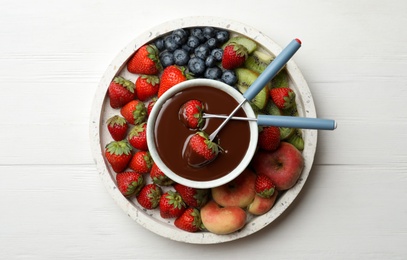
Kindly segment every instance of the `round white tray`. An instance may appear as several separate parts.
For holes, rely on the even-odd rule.
[[[247,223],[243,229],[228,235],[218,235],[208,232],[191,233],[178,229],[173,225],[173,221],[161,218],[158,210],[146,210],[139,206],[135,199],[127,199],[121,194],[116,185],[115,174],[105,160],[103,155],[106,144],[112,140],[106,128],[106,120],[113,115],[120,113],[116,110],[112,109],[109,105],[107,94],[108,86],[116,75],[121,75],[130,80],[135,80],[135,76],[128,72],[125,67],[127,59],[141,46],[161,36],[179,28],[206,26],[221,28],[229,30],[231,34],[240,34],[255,40],[263,50],[275,55],[281,52],[281,47],[268,37],[259,31],[247,25],[222,18],[203,17],[188,17],[167,22],[150,29],[137,37],[121,50],[108,67],[100,82],[93,101],[90,122],[90,136],[92,153],[100,176],[109,193],[126,214],[142,226],[155,233],[169,239],[182,242],[198,244],[210,244],[226,242],[246,237],[260,230],[272,222],[285,211],[299,194],[310,172],[314,159],[317,143],[317,130],[303,130],[304,146],[303,154],[305,166],[296,185],[280,196],[272,209],[264,215],[258,216],[248,216]],[[316,117],[316,111],[310,90],[301,72],[291,59],[286,66],[290,81],[290,86],[295,92],[299,116],[308,117]]]

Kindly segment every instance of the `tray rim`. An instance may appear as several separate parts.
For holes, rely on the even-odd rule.
[[[120,51],[108,66],[100,81],[93,100],[90,119],[89,132],[93,157],[100,177],[104,185],[114,200],[127,215],[139,224],[152,232],[169,239],[176,241],[194,244],[213,244],[227,242],[246,237],[260,230],[275,220],[288,208],[298,195],[303,187],[312,167],[317,145],[317,130],[303,130],[305,145],[303,153],[305,164],[302,174],[296,185],[285,193],[271,210],[265,214],[248,220],[245,227],[241,230],[227,235],[218,235],[208,232],[191,233],[183,231],[177,228],[168,220],[159,221],[149,215],[147,211],[135,207],[132,202],[125,198],[117,188],[115,182],[112,178],[103,155],[103,149],[100,138],[100,131],[103,125],[101,121],[107,89],[112,79],[122,70],[131,54],[141,46],[159,36],[178,28],[202,26],[209,26],[221,28],[248,36],[267,48],[273,54],[278,53],[283,49],[266,35],[251,26],[232,20],[218,17],[204,16],[194,16],[181,18],[165,22],[153,27],[136,37]],[[300,70],[292,59],[286,65],[291,78],[295,83],[296,91],[300,92],[302,98],[296,101],[302,107],[300,116],[317,117],[313,99],[307,83]]]

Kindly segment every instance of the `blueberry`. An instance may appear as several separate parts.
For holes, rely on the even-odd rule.
[[[216,48],[211,51],[211,55],[215,58],[216,61],[221,61],[223,56],[223,49],[219,48]]]
[[[189,53],[187,54],[192,54],[194,51],[194,49],[185,44],[180,47]]]
[[[217,38],[211,38],[206,41],[206,45],[211,49],[213,49],[217,47],[218,43],[219,42],[215,39]]]
[[[156,39],[154,43],[157,48],[159,51],[163,51],[165,49],[164,40],[164,39],[160,37],[161,38]]]
[[[168,51],[165,51],[160,53],[159,58],[161,63],[164,68],[174,64],[174,57],[173,53]]]
[[[195,75],[196,76],[198,76],[202,75],[205,71],[206,67],[205,68],[205,63],[203,59],[196,57],[194,57],[190,59],[188,63],[188,67],[189,71]]]
[[[194,36],[198,38],[201,43],[202,43],[206,40],[204,35],[203,32],[202,28],[198,27],[194,28],[192,28],[190,32],[191,36]]]
[[[229,40],[229,32],[225,30],[218,30],[220,31],[216,32],[215,38],[217,39],[220,44],[222,44]]]
[[[179,48],[179,44],[177,44],[174,40],[174,38],[170,35],[168,36],[164,39],[164,41],[166,50],[170,51],[171,52],[172,52]]]
[[[186,45],[191,48],[194,49],[200,45],[200,40],[195,36],[192,35],[188,37]]]
[[[205,59],[205,63],[206,67],[211,67],[215,66],[216,62],[215,58],[211,55],[210,55]]]
[[[173,31],[172,34],[171,33],[173,39],[176,44],[181,45],[185,43],[187,39],[188,35],[188,34],[184,29],[180,28]]]
[[[220,80],[227,84],[231,86],[234,86],[237,82],[237,77],[233,70],[225,70],[222,75]]]
[[[205,71],[204,76],[205,78],[217,80],[221,78],[222,74],[222,70],[217,66],[213,66],[215,67],[207,68]]]
[[[173,52],[174,59],[174,63],[177,65],[178,65],[182,66],[187,64],[189,59],[189,54],[186,50],[182,49],[178,49]]]
[[[202,30],[203,34],[206,39],[209,39],[214,37],[216,32],[214,28],[212,27],[206,27],[202,28]]]
[[[202,44],[198,46],[194,51],[195,56],[201,58],[203,60],[204,60],[210,55],[210,51],[209,47],[205,44]]]

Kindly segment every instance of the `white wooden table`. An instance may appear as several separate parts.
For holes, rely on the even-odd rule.
[[[151,2],[131,1],[55,1],[1,0],[0,5],[0,206],[0,259],[161,259],[165,258],[232,259],[265,257],[279,259],[407,259],[407,100],[407,2],[402,0],[322,1],[235,1],[231,3],[209,0],[199,3],[160,1]],[[276,221],[249,237],[217,245],[195,245],[176,242],[161,237],[135,223],[116,205],[101,182],[91,154],[89,139],[89,119],[92,101],[100,79],[106,68],[119,51],[135,37],[149,28],[172,19],[195,15],[203,15],[225,17],[245,23],[263,32],[279,44],[284,45],[295,36],[303,40],[303,46],[294,59],[302,71],[311,89],[319,117],[337,119],[338,129],[332,132],[321,131],[314,166],[303,190],[293,205]]]

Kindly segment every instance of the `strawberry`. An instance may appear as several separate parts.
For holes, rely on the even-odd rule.
[[[224,50],[222,60],[221,62],[224,69],[230,70],[234,69],[243,65],[248,56],[248,52],[247,48],[240,44],[233,42],[230,43],[225,46]]]
[[[120,140],[122,141],[113,141],[106,145],[105,152],[105,156],[107,160],[110,164],[113,169],[116,173],[124,171],[129,163],[132,157],[130,144],[125,140]]]
[[[204,107],[201,101],[197,100],[193,99],[195,100],[190,100],[185,103],[181,108],[180,113],[182,116],[183,121],[186,126],[192,129],[197,129],[202,127],[204,122],[202,116],[204,108]]]
[[[258,144],[260,148],[269,151],[273,151],[277,149],[280,143],[280,130],[278,127],[274,126],[270,126],[266,127],[262,127],[262,129],[259,134],[258,139]]]
[[[151,111],[153,108],[157,100],[157,97],[153,97],[155,98],[151,98],[153,99],[148,103],[147,108],[147,115],[149,116],[151,112]]]
[[[120,112],[123,117],[125,118],[128,123],[133,124],[139,124],[145,121],[147,117],[147,110],[144,103],[138,100],[132,100],[121,108]]]
[[[136,98],[136,95],[134,83],[124,78],[119,76],[120,77],[115,77],[108,87],[108,93],[110,101],[110,106],[113,108],[119,108],[121,107],[132,100]]]
[[[162,186],[169,186],[173,184],[175,182],[172,180],[160,170],[158,166],[154,163],[153,164],[150,171],[150,177],[155,184]]]
[[[187,80],[187,78],[185,74],[185,68],[181,66],[173,65],[172,65],[165,68],[161,76],[160,85],[158,93],[158,97],[159,97],[169,89],[175,85],[186,80]]]
[[[146,124],[144,121],[143,123],[136,125],[131,129],[128,136],[128,140],[131,145],[136,149],[146,151],[148,150],[146,135]]]
[[[125,119],[124,118],[117,115],[113,116],[107,120],[107,127],[109,132],[114,140],[117,141],[123,140],[126,136],[127,135],[128,125]]]
[[[256,176],[255,187],[255,191],[258,196],[265,198],[269,198],[274,194],[275,190],[275,186],[272,181],[269,177],[263,174]]]
[[[183,212],[183,214],[174,221],[174,225],[179,228],[185,231],[192,232],[196,232],[204,229],[201,218],[199,210],[195,208],[190,207]]]
[[[160,214],[161,217],[166,219],[169,218],[177,218],[182,215],[182,214],[186,209],[186,205],[179,194],[179,193],[169,190],[161,196],[159,204]]]
[[[137,196],[137,200],[138,202],[143,208],[148,209],[153,209],[158,207],[160,199],[162,194],[162,190],[158,185],[154,184],[146,184],[141,190]]]
[[[198,131],[191,137],[188,143],[185,153],[189,165],[193,167],[201,167],[207,164],[216,158],[219,152],[219,148],[217,144],[211,141],[206,133],[202,131]]]
[[[159,52],[155,45],[151,44],[147,44],[139,48],[135,53],[130,59],[127,64],[127,70],[132,73],[139,74],[153,75],[157,74],[162,70],[162,66],[159,60]]]
[[[293,107],[295,104],[295,94],[291,88],[286,87],[283,87],[279,88],[272,88],[270,91],[270,95],[273,101],[279,109],[287,109]]]
[[[137,151],[133,156],[129,164],[129,168],[137,172],[142,174],[150,172],[152,165],[153,162],[149,152],[145,151]]]
[[[145,181],[142,175],[138,173],[129,171],[125,171],[127,172],[116,173],[116,179],[117,185],[120,191],[124,196],[129,197],[138,194],[144,185]]]
[[[158,76],[152,75],[140,75],[137,79],[135,83],[136,89],[136,93],[139,100],[144,101],[154,96],[158,93],[159,85],[160,80],[159,80]]]
[[[185,186],[177,183],[173,185],[175,189],[181,196],[183,200],[189,207],[200,208],[206,204],[208,202],[210,190],[208,189],[199,189]]]

